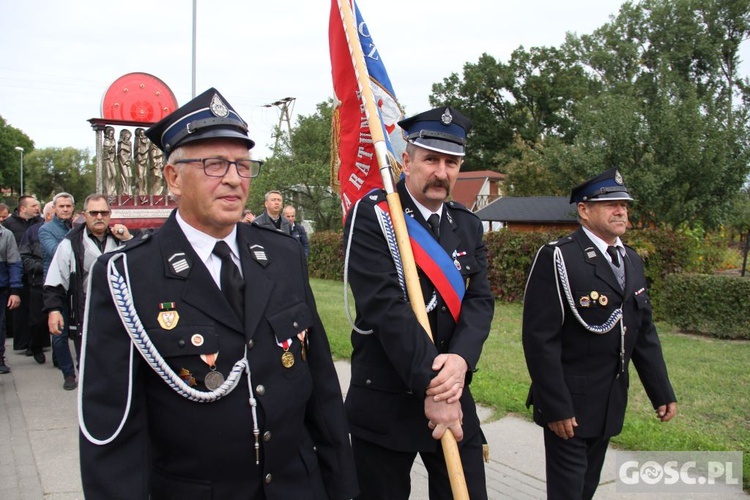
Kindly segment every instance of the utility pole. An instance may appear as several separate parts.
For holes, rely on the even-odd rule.
[[[275,106],[281,110],[278,128],[281,129],[283,123],[286,121],[289,138],[291,138],[291,116],[296,98],[292,97],[287,97],[263,106],[269,108]],[[277,151],[280,134],[277,133],[274,148],[274,153]]]

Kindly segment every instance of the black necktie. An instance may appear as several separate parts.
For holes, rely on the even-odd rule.
[[[611,261],[614,266],[619,268],[620,266],[620,258],[619,253],[616,248],[615,246],[608,246],[607,248],[607,252],[611,258]]]
[[[245,285],[238,268],[231,257],[231,251],[227,243],[223,241],[218,241],[213,249],[213,253],[221,258],[222,263],[220,274],[220,282],[222,291],[240,320],[244,322],[244,289]]]
[[[432,213],[429,217],[427,221],[431,228],[432,232],[436,239],[439,239],[440,235],[440,217],[437,213]]]
[[[620,265],[620,255],[618,250],[614,246],[610,246],[607,248],[607,252],[610,256],[612,260],[612,268],[617,279],[620,285],[623,290],[625,289],[625,272],[624,268]]]

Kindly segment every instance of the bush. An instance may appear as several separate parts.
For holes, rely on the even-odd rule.
[[[685,331],[703,333],[722,338],[739,338],[750,339],[750,280],[741,277],[682,273],[671,275],[665,278],[662,299],[669,306],[662,309],[665,319]]]
[[[342,239],[343,233],[339,231],[316,231],[309,236],[310,251],[308,262],[309,273],[311,277],[323,279],[343,281],[343,265],[344,261]]]
[[[503,230],[484,234],[487,247],[488,275],[492,290],[498,301],[513,302],[522,300],[526,281],[538,249],[545,244],[562,236],[558,233],[542,232],[533,232],[527,233]]]

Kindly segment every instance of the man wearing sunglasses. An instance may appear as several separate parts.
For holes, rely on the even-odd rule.
[[[51,334],[57,336],[64,335],[66,323],[70,336],[77,337],[81,331],[84,315],[85,296],[90,268],[99,256],[118,247],[121,241],[127,241],[134,238],[126,226],[117,223],[110,231],[109,222],[111,213],[107,198],[100,194],[94,194],[87,197],[84,203],[85,224],[81,224],[69,232],[57,247],[46,276],[43,291],[44,311],[48,313],[48,328]],[[67,349],[67,355],[64,359],[71,359],[71,363],[59,363],[64,377],[63,389],[72,391],[77,385],[68,343],[64,342],[63,350]],[[67,319],[62,315],[67,310]]]
[[[163,177],[179,205],[159,230],[99,259],[91,272],[80,381],[80,461],[83,489],[87,499],[133,498],[172,499],[350,499],[358,494],[341,391],[326,335],[312,296],[303,248],[293,239],[276,231],[240,222],[252,178],[259,174],[260,162],[251,159],[247,125],[216,89],[209,89],[147,130],[146,134],[166,155]]]

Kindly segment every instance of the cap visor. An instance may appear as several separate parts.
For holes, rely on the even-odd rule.
[[[591,198],[585,201],[595,202],[598,201],[634,201],[632,197],[628,193],[624,192],[613,192],[601,195],[600,195],[595,198]]]
[[[465,150],[462,145],[455,143],[432,138],[417,138],[413,140],[414,144],[423,148],[445,154],[457,156],[465,156]]]
[[[238,139],[242,140],[247,144],[248,150],[253,148],[255,144],[245,133],[225,128],[211,128],[204,130],[200,130],[187,136],[174,147],[179,147],[186,144],[202,140],[219,138],[234,139]]]

